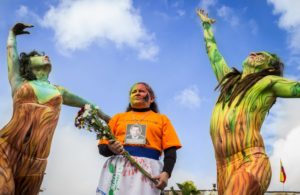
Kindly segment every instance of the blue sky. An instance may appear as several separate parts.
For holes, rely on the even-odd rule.
[[[160,111],[168,116],[174,125],[184,147],[178,151],[178,159],[169,187],[185,180],[193,180],[200,189],[210,189],[216,178],[214,153],[209,134],[209,122],[212,109],[218,95],[214,90],[217,83],[205,52],[202,29],[195,12],[196,7],[204,7],[216,21],[214,28],[216,39],[220,50],[229,65],[241,69],[241,63],[251,51],[269,51],[278,54],[286,65],[285,76],[299,81],[300,62],[300,12],[296,10],[300,5],[298,0],[247,0],[243,1],[207,0],[184,1],[180,0],[142,0],[47,0],[43,1],[23,0],[2,0],[0,8],[0,87],[0,109],[3,114],[0,120],[0,125],[4,126],[10,119],[12,111],[10,89],[7,78],[6,55],[6,41],[9,29],[18,21],[34,24],[34,28],[30,29],[31,34],[18,37],[19,52],[23,51],[28,52],[34,49],[45,52],[50,57],[53,66],[50,78],[51,83],[60,85],[81,96],[97,104],[109,115],[124,111],[128,102],[128,91],[131,85],[138,81],[148,82],[155,90]],[[53,142],[46,175],[43,184],[44,194],[94,194],[102,164],[106,159],[98,155],[95,136],[90,133],[78,130],[72,125],[77,109],[63,106],[59,122]],[[300,158],[295,149],[299,147],[300,123],[297,117],[300,109],[300,100],[290,100],[278,100],[265,122],[262,132],[273,169],[273,177],[269,190],[281,190],[283,186],[279,182],[279,158],[283,161],[287,174],[285,189],[300,190],[300,170],[298,166]]]

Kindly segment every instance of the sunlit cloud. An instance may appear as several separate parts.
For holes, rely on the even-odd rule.
[[[298,182],[300,179],[300,169],[297,168],[300,162],[300,155],[297,155],[297,150],[300,146],[300,126],[299,115],[300,103],[299,99],[279,99],[274,107],[271,111],[267,121],[263,128],[263,135],[266,139],[265,138],[265,143],[267,147],[271,147],[271,153],[270,157],[272,168],[273,175],[272,180],[270,185],[270,189],[275,190],[282,190],[279,180],[279,162],[281,158],[284,163],[284,166],[286,170],[288,179],[284,187],[288,190],[300,190],[300,183]]]
[[[220,7],[217,11],[218,16],[222,18],[232,26],[234,27],[238,25],[239,25],[240,21],[239,23],[239,18],[236,16],[235,16],[234,12],[231,7],[225,6],[224,5]]]
[[[200,107],[201,103],[201,98],[199,94],[199,90],[197,86],[193,85],[183,90],[176,95],[174,99],[175,99],[176,102],[183,106],[191,109],[195,108]]]
[[[274,146],[273,153],[270,159],[271,161],[273,173],[273,178],[271,183],[270,188],[274,190],[282,190],[281,184],[279,180],[280,172],[280,159],[281,159],[286,172],[287,178],[285,185],[286,190],[296,191],[300,191],[300,183],[299,185],[300,177],[300,169],[299,171],[300,156],[298,151],[300,147],[300,141],[299,143],[300,135],[300,125],[293,129],[287,134],[286,138],[279,139],[274,143],[273,148]]]
[[[268,0],[268,2],[274,6],[274,11],[273,9],[274,14],[276,14],[280,15],[278,24],[279,26],[280,27],[288,32],[290,37],[289,36],[288,42],[289,40],[289,46],[291,49],[293,53],[300,54],[300,14],[299,9],[300,5],[300,1],[296,0],[288,0],[290,1],[282,0]]]
[[[22,4],[16,12],[17,15],[21,17],[23,17],[29,14],[29,11],[27,7],[23,5]]]
[[[41,23],[45,27],[53,29],[55,33],[55,38],[58,47],[63,51],[71,51],[83,49],[88,47],[92,44],[96,43],[100,45],[107,41],[113,42],[117,48],[128,47],[137,50],[139,58],[143,59],[152,60],[156,59],[160,48],[155,44],[155,37],[154,33],[149,33],[144,25],[141,17],[137,9],[134,8],[131,0],[112,0],[108,1],[104,0],[77,0],[73,1],[65,0],[61,0],[57,6],[51,6],[44,16]]]
[[[256,21],[252,19],[248,22],[250,28],[248,29],[250,29],[252,34],[255,35],[257,34],[258,30],[258,26]]]
[[[199,8],[203,9],[207,12],[211,12],[209,11],[211,7],[215,6],[217,2],[217,0],[201,0],[199,4]]]
[[[183,16],[187,13],[183,10],[177,10],[177,14],[180,16]]]
[[[270,157],[272,167],[273,177],[270,185],[270,189],[275,190],[282,190],[279,180],[279,173],[280,169],[279,164],[281,158],[287,175],[287,179],[285,185],[286,190],[300,191],[300,170],[298,166],[300,162],[300,155],[297,155],[297,150],[300,146],[299,144],[300,134],[300,126],[299,115],[300,103],[299,99],[284,99],[279,101],[275,108],[271,110],[271,115],[265,130],[266,140],[266,145],[272,147],[272,153]],[[300,7],[300,1],[294,0],[287,1],[283,0],[268,0],[268,2],[274,6],[273,12],[279,16],[278,26],[288,32],[288,43],[292,54],[288,62],[289,64],[299,66],[298,57],[300,53],[300,13],[298,8]],[[297,79],[297,76],[290,76],[288,77]]]
[[[73,194],[71,195],[96,194],[96,189],[102,166],[106,158],[102,156],[98,153],[97,142],[93,134],[84,130],[78,130],[71,124],[62,123],[57,127],[55,136],[53,140],[51,151],[42,187],[44,190],[43,194],[48,195],[54,195],[52,194],[60,195]]]
[[[30,10],[27,6],[23,5],[20,5],[18,9],[16,11],[16,16],[21,19],[27,21],[31,21],[31,23],[37,22],[38,23],[40,22],[40,18],[37,14]]]

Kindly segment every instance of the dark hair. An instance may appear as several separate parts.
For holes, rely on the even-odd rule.
[[[19,69],[21,77],[22,77],[27,80],[35,80],[37,79],[35,75],[33,73],[30,64],[30,57],[36,56],[40,56],[44,55],[44,53],[40,53],[34,50],[29,53],[25,53],[25,52],[20,53],[19,61],[20,65],[20,69]]]
[[[232,68],[234,69],[223,77],[223,78],[215,89],[215,90],[220,89],[220,95],[217,102],[223,102],[223,108],[225,105],[225,103],[229,101],[228,106],[230,106],[234,100],[238,95],[240,95],[239,99],[235,106],[238,106],[244,96],[249,89],[256,83],[265,76],[270,75],[282,76],[283,74],[284,65],[277,56],[277,55],[269,53],[272,57],[271,61],[270,62],[270,67],[262,70],[262,71],[254,73],[248,75],[242,79],[241,80],[242,73],[237,70],[238,69]]]
[[[155,95],[153,90],[150,86],[150,85],[144,82],[139,82],[135,83],[130,89],[129,94],[130,95],[132,90],[135,85],[140,84],[144,85],[149,93],[150,95],[154,100],[150,105],[150,108],[153,112],[158,113],[159,113],[158,105],[157,104],[155,100]],[[126,107],[126,112],[131,111],[132,109],[130,102],[127,108]]]
[[[138,131],[142,131],[141,126],[138,124],[134,124],[132,125],[131,125],[130,129],[132,129],[132,127],[136,127],[140,130]]]

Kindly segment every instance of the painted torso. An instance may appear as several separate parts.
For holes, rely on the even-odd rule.
[[[213,111],[210,126],[210,131],[211,137],[215,150],[216,159],[222,159],[232,155],[244,149],[251,147],[264,147],[263,139],[260,133],[260,129],[265,117],[275,100],[275,98],[268,88],[273,84],[267,76],[259,81],[253,86],[250,88],[238,106],[234,106],[238,102],[239,95],[229,108],[227,102],[224,107],[222,102],[216,104]]]
[[[28,82],[31,86],[34,91],[35,94],[38,100],[38,102],[42,104],[48,101],[54,97],[60,95],[60,93],[57,88],[53,85],[49,83],[44,81],[45,82],[41,81],[33,80]]]
[[[62,97],[56,87],[47,83],[42,84],[34,81],[27,82],[25,81],[17,90],[14,94],[13,99],[13,116],[9,123],[0,131],[1,140],[4,140],[12,145],[16,149],[25,154],[39,158],[45,158],[49,155],[52,138],[59,116],[62,101]]]

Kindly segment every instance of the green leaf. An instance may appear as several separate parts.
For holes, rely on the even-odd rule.
[[[109,164],[109,169],[110,173],[115,173],[115,168],[113,164]]]
[[[179,183],[176,183],[180,190],[184,189],[183,188],[183,185]]]
[[[114,195],[114,191],[111,189],[110,189],[108,194],[110,195]]]

